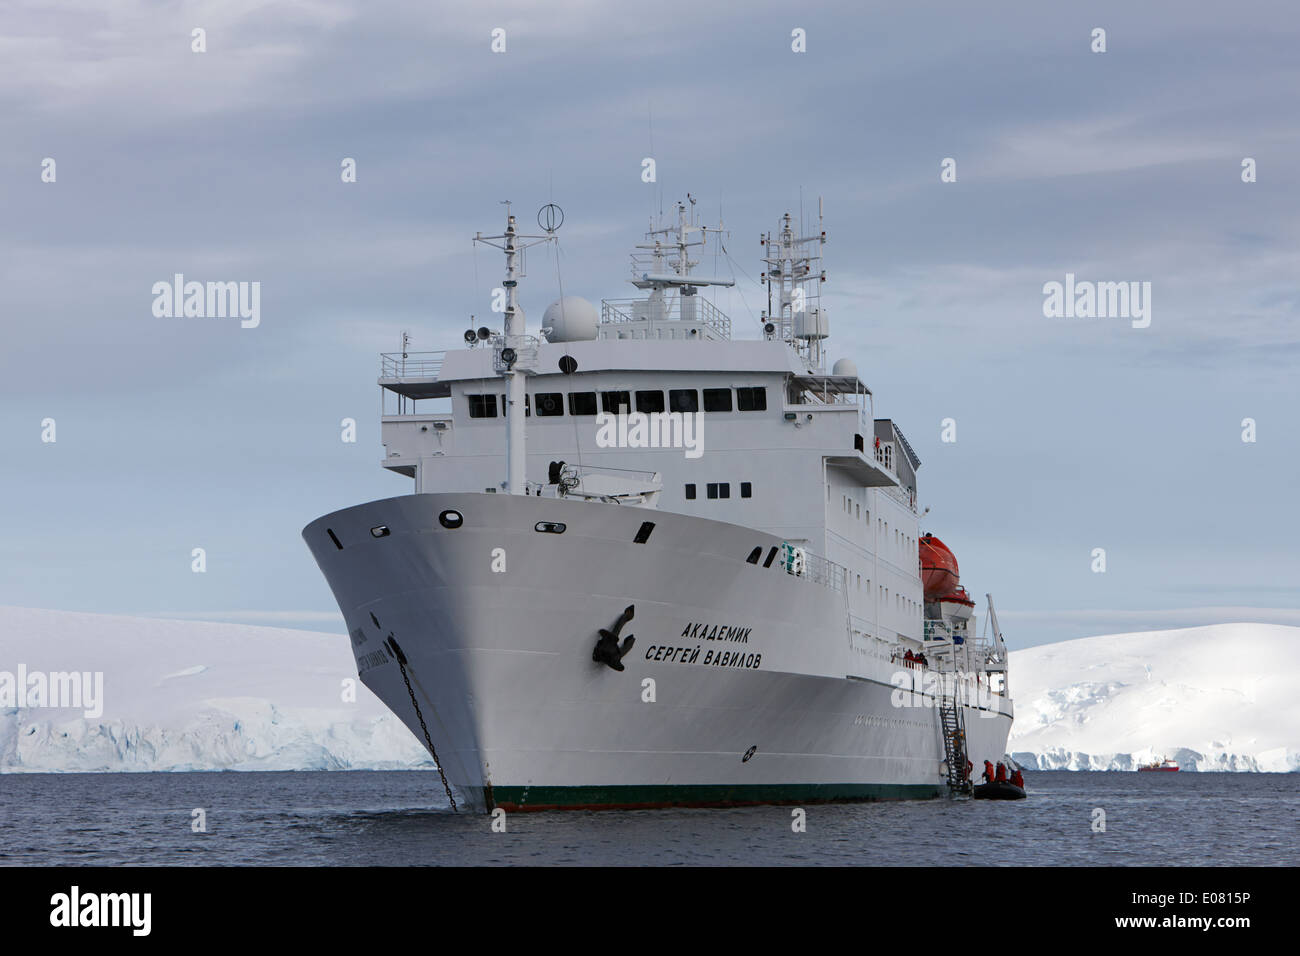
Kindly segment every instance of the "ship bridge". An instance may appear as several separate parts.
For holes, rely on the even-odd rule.
[[[414,479],[415,491],[558,495],[556,477],[600,500],[707,518],[774,535],[806,557],[805,574],[837,591],[849,617],[848,635],[854,655],[884,655],[902,639],[922,643],[922,596],[918,574],[916,474],[921,462],[895,422],[875,415],[873,394],[848,358],[828,366],[823,345],[830,323],[818,300],[824,231],[796,232],[794,216],[785,215],[779,232],[763,236],[767,305],[754,338],[733,338],[733,322],[701,292],[733,284],[730,278],[704,278],[692,272],[688,248],[716,230],[679,221],[670,243],[656,237],[630,278],[640,297],[591,301],[562,294],[527,334],[518,305],[501,326],[468,329],[463,347],[445,351],[402,351],[382,354],[379,373],[385,469]],[[523,241],[510,216],[504,240],[509,264]],[[637,431],[632,419],[656,419],[655,430]],[[514,291],[520,272],[511,263],[504,282]],[[837,573],[816,573],[819,560]]]

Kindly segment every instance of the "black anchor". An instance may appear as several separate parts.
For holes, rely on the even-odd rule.
[[[621,648],[619,644],[619,636],[622,629],[634,616],[634,605],[629,605],[622,613],[615,623],[612,631],[604,629],[599,630],[600,637],[595,646],[592,656],[593,661],[604,664],[621,673],[625,669],[620,660],[631,650],[635,638],[630,634],[624,639]]]

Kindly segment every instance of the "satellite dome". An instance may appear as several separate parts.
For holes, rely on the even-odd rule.
[[[846,358],[841,358],[833,364],[832,374],[838,376],[857,376],[858,372],[856,364],[852,359]]]
[[[590,302],[578,296],[565,296],[548,306],[543,316],[542,327],[550,329],[547,335],[547,342],[558,343],[592,340],[596,338],[599,316],[597,308]]]

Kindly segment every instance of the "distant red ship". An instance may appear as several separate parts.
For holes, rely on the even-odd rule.
[[[1180,770],[1179,765],[1175,761],[1166,759],[1161,761],[1156,761],[1150,764],[1139,767],[1138,771],[1157,771],[1176,772]]]

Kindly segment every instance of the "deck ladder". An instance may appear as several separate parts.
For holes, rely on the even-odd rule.
[[[941,675],[940,693],[936,698],[938,705],[945,750],[948,785],[951,793],[972,793],[973,785],[965,771],[968,758],[963,712],[958,692],[958,678],[955,674]]]

